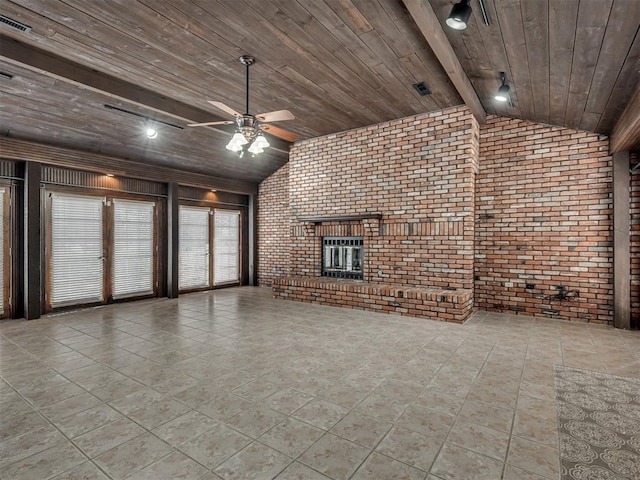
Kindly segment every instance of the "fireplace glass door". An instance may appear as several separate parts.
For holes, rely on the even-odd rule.
[[[340,278],[359,279],[363,279],[363,268],[364,246],[362,237],[323,237],[322,264],[322,276]]]

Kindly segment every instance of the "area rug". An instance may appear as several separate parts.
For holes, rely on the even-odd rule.
[[[559,425],[559,436],[561,480],[640,480],[640,378],[618,377],[603,373],[579,369],[555,366],[555,383]]]

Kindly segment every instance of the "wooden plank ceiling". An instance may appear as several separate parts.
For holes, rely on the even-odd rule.
[[[484,25],[478,0],[471,0],[473,12],[467,29],[459,32],[445,27],[448,38],[488,113],[527,119],[538,122],[609,134],[637,87],[640,69],[640,38],[639,34],[640,0],[485,0],[491,26]],[[500,84],[500,71],[504,72],[511,89],[513,107],[493,101],[493,97]],[[451,8],[452,0],[429,0],[443,26]]]
[[[151,166],[157,165],[250,182],[260,181],[288,161],[287,144],[272,138],[275,147],[256,157],[239,157],[224,149],[234,128],[187,128],[186,123],[229,118],[206,102],[215,99],[243,112],[244,108],[244,68],[236,59],[243,54],[255,55],[257,62],[251,69],[250,109],[252,113],[289,109],[297,119],[280,125],[304,139],[456,105],[463,102],[401,0],[116,0],[88,2],[84,0],[0,0],[0,14],[31,26],[30,32],[20,32],[0,23],[0,71],[14,76],[10,79],[0,78],[0,135],[120,157]],[[594,131],[608,134],[632,95],[638,81],[640,0],[485,0],[492,26],[483,25],[477,0],[471,0],[474,10],[468,30],[460,32],[445,28],[446,35],[487,112]],[[106,103],[162,122],[158,139],[145,139],[142,118],[103,107]],[[497,105],[493,100],[501,71],[505,71],[513,94],[513,107]],[[454,0],[429,0],[443,26]],[[411,84],[424,81],[433,94],[420,97]],[[28,60],[42,57],[42,53],[55,56],[50,68]],[[83,79],[96,75],[93,84]]]

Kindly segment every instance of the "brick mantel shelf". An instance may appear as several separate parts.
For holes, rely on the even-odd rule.
[[[382,220],[382,214],[378,213],[371,213],[369,214],[346,216],[324,217],[306,217],[296,219],[300,222],[307,223],[307,222],[312,223],[337,222],[342,222],[357,221],[373,219],[378,220]]]

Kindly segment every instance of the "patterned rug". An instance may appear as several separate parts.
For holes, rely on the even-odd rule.
[[[599,372],[555,366],[555,383],[559,423],[559,435],[561,474],[561,480],[640,480],[640,378],[618,377]]]

